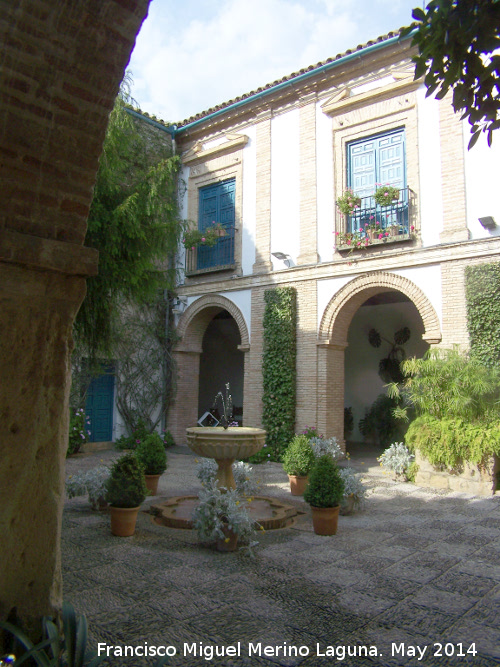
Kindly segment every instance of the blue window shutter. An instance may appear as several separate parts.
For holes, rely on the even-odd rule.
[[[401,189],[406,187],[405,146],[405,137],[404,128],[393,132],[368,138],[361,141],[353,142],[348,145],[348,186],[352,188],[356,194],[362,197],[367,197],[374,193],[377,183],[389,184]]]
[[[221,265],[232,264],[234,260],[234,236],[235,214],[235,179],[231,179],[214,184],[199,189],[199,212],[198,227],[201,232],[216,222],[226,228],[226,235],[218,240],[214,247],[199,247],[197,253],[197,269],[203,269]]]

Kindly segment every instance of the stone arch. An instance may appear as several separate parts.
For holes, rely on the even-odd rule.
[[[417,309],[422,319],[424,327],[423,339],[430,344],[438,344],[442,338],[439,320],[436,312],[428,298],[418,286],[408,279],[389,272],[373,272],[356,277],[344,286],[333,296],[322,317],[318,334],[318,381],[317,422],[319,430],[329,436],[335,436],[344,447],[344,366],[348,332],[353,316],[366,300],[379,293],[389,291],[402,293],[410,299]]]
[[[8,488],[14,475],[16,491],[5,496],[0,508],[0,524],[11,527],[4,532],[0,573],[0,620],[5,620],[14,608],[26,630],[39,625],[42,615],[52,615],[60,608],[62,595],[60,543],[65,465],[68,432],[71,338],[73,321],[85,294],[85,277],[97,274],[97,251],[83,246],[95,179],[110,112],[143,19],[147,13],[149,0],[78,0],[48,0],[31,3],[15,0],[1,5],[2,37],[0,87],[2,98],[2,123],[0,129],[0,151],[2,155],[3,216],[0,225],[0,318],[4,338],[10,342],[0,354],[0,375],[5,380],[0,391],[0,429],[2,433],[2,465],[0,469],[0,488]],[[22,521],[28,510],[33,521]]]
[[[418,286],[407,278],[388,272],[375,272],[359,276],[348,283],[337,292],[326,308],[320,323],[318,338],[320,344],[329,344],[341,346],[347,346],[347,334],[352,318],[358,309],[367,299],[382,291],[397,291],[402,293],[410,299],[417,309],[422,319],[425,331],[423,339],[430,344],[438,344],[442,338],[439,319],[435,310],[428,298]]]
[[[185,440],[185,428],[196,425],[198,417],[198,405],[200,374],[200,356],[202,352],[203,337],[208,326],[215,316],[223,310],[227,311],[233,318],[238,328],[240,335],[240,343],[237,347],[239,351],[244,352],[243,363],[243,402],[248,394],[247,389],[248,367],[247,358],[250,347],[250,341],[248,329],[243,315],[238,307],[229,299],[223,296],[215,294],[207,294],[194,301],[181,316],[178,323],[177,330],[180,340],[174,351],[177,367],[177,392],[175,401],[170,411],[168,427],[177,443],[182,445]]]
[[[250,342],[248,330],[245,320],[239,308],[231,301],[222,295],[214,295],[205,295],[198,299],[189,306],[180,318],[177,328],[177,332],[181,339],[181,341],[177,347],[178,351],[189,351],[196,352],[201,351],[201,346],[202,340],[206,327],[213,317],[222,310],[226,310],[234,319],[238,327],[241,337],[239,348],[243,351],[248,351]]]

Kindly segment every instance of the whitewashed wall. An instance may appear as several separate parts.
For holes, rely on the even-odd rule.
[[[425,98],[426,87],[422,86],[417,90],[418,120],[418,146],[420,190],[419,202],[422,242],[424,247],[440,244],[440,234],[443,228],[442,182],[441,165],[439,117],[439,102],[432,97]]]
[[[316,157],[317,179],[317,210],[318,230],[317,234],[319,262],[332,261],[334,253],[334,233],[335,197],[333,187],[333,150],[332,119],[324,113],[321,107],[322,102],[316,105]]]
[[[289,112],[279,115],[272,119],[271,126],[271,253],[280,252],[290,255],[295,263],[300,250],[299,224],[300,220],[300,188],[299,165],[299,110],[295,109]],[[271,256],[274,269],[285,269],[283,262]]]
[[[241,234],[242,246],[242,271],[243,275],[251,275],[255,258],[256,211],[256,200],[257,196],[256,187],[256,129],[254,125],[245,129],[244,133],[249,137],[249,141],[244,148],[243,153],[243,172],[242,217],[239,231],[235,239],[238,239],[238,234]]]

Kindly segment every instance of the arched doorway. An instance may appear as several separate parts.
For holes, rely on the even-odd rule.
[[[205,295],[192,303],[181,316],[177,328],[180,340],[174,352],[177,364],[177,392],[175,401],[170,411],[168,427],[178,444],[185,444],[185,428],[196,425],[200,416],[211,406],[216,393],[224,389],[224,384],[230,381],[234,404],[238,409],[238,418],[243,420],[244,412],[245,382],[245,357],[249,349],[249,335],[245,319],[237,306],[227,298],[220,295]]]
[[[404,277],[389,272],[375,272],[356,277],[346,284],[333,296],[325,310],[320,325],[318,339],[318,428],[328,436],[335,436],[344,447],[344,429],[345,351],[349,343],[348,337],[353,318],[361,307],[372,298],[382,294],[399,294],[403,296],[379,297],[387,301],[391,299],[406,299],[416,310],[423,326],[422,340],[429,345],[438,344],[441,340],[440,323],[434,307],[428,297],[415,283]]]
[[[200,360],[198,403],[198,414],[202,415],[206,411],[210,411],[217,393],[224,390],[225,385],[229,382],[233,402],[234,416],[241,424],[243,417],[243,388],[244,366],[244,354],[239,348],[241,341],[240,333],[236,322],[227,310],[221,310],[209,323],[203,336],[202,349]]]

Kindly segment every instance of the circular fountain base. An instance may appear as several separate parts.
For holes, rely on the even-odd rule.
[[[265,530],[284,528],[293,524],[295,518],[300,512],[297,508],[268,497],[254,496],[252,500],[248,505],[250,516]],[[177,496],[151,506],[150,511],[154,516],[155,523],[174,528],[189,529],[193,528],[193,523],[191,518],[193,510],[199,501],[198,496]]]

